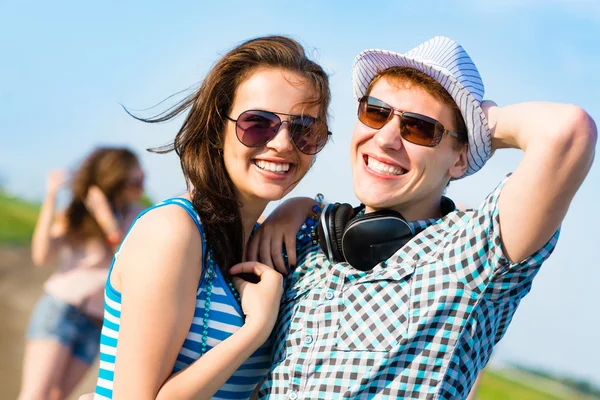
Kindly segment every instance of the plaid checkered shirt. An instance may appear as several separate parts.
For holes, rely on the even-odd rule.
[[[457,399],[466,397],[478,374],[488,361],[494,346],[503,336],[521,299],[530,291],[533,278],[555,247],[559,231],[536,253],[521,262],[512,263],[504,256],[499,234],[498,197],[506,179],[486,198],[479,209],[452,212],[443,218],[410,222],[417,235],[391,257],[368,272],[357,271],[346,263],[331,264],[318,246],[311,243],[298,250],[298,266],[286,279],[286,288],[274,333],[273,365],[259,392],[259,398],[320,399],[376,399],[398,398],[421,399]]]

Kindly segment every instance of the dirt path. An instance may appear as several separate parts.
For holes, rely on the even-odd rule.
[[[29,248],[19,247],[0,247],[0,388],[0,399],[5,400],[16,399],[19,390],[21,375],[21,366],[23,354],[24,337],[30,313],[42,292],[42,286],[47,277],[52,273],[54,267],[48,267],[36,269],[31,262]],[[95,365],[69,399],[77,399],[80,394],[93,391],[97,370],[97,365]]]

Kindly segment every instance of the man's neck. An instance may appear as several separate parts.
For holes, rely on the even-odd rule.
[[[435,218],[439,218],[443,216],[441,205],[441,197],[438,199],[434,199],[428,202],[422,201],[416,204],[400,204],[394,207],[387,208],[398,212],[408,221],[414,221],[431,219]],[[365,212],[368,213],[380,210],[383,208],[374,208],[366,205]]]

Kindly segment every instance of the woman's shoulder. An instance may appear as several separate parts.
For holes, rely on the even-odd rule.
[[[184,197],[175,197],[163,201],[143,210],[140,206],[137,210],[131,208],[125,218],[122,230],[127,231],[126,240],[138,243],[149,243],[158,241],[179,248],[186,245],[202,247],[203,237],[203,230],[198,216],[189,200]]]
[[[158,274],[164,273],[162,266],[166,261],[174,274],[179,270],[186,270],[188,264],[196,266],[196,262],[190,263],[186,260],[200,260],[203,252],[202,238],[193,220],[185,209],[173,204],[167,204],[160,207],[154,207],[147,210],[138,218],[130,230],[117,253],[119,261],[128,264],[144,264],[138,272],[136,267],[130,267],[131,271],[135,273],[143,271],[150,274],[153,269]]]
[[[146,206],[139,204],[135,204],[128,206],[123,216],[123,222],[124,226],[129,227],[138,219],[151,212],[155,215],[160,215],[164,214],[164,211],[157,211],[163,209],[179,208],[186,211],[189,214],[197,215],[192,203],[188,198],[182,196],[180,197],[176,197],[168,198],[150,206]]]
[[[174,235],[181,238],[181,235],[187,235],[198,236],[197,221],[197,214],[191,215],[190,212],[194,210],[181,205],[179,200],[174,201],[165,201],[145,210],[138,218],[136,225],[140,225],[142,231],[149,232],[163,236]]]
[[[184,209],[175,205],[166,205],[149,209],[138,218],[126,236],[115,255],[115,260],[110,278],[110,283],[117,292],[127,291],[132,292],[142,293],[150,288],[154,291],[164,293],[178,293],[183,296],[191,293],[184,290],[180,294],[181,287],[190,282],[196,282],[193,286],[194,291],[200,277],[204,252],[204,247],[201,236],[192,219]]]

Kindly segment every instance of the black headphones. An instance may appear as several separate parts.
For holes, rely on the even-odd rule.
[[[371,270],[374,266],[390,257],[412,239],[416,234],[400,213],[392,210],[382,210],[365,214],[359,213],[364,209],[364,205],[354,208],[348,204],[335,203],[328,205],[321,215],[318,231],[320,247],[332,263],[347,262],[353,267],[362,271]],[[441,209],[443,216],[455,210],[455,203],[447,197],[442,197],[441,204]]]

